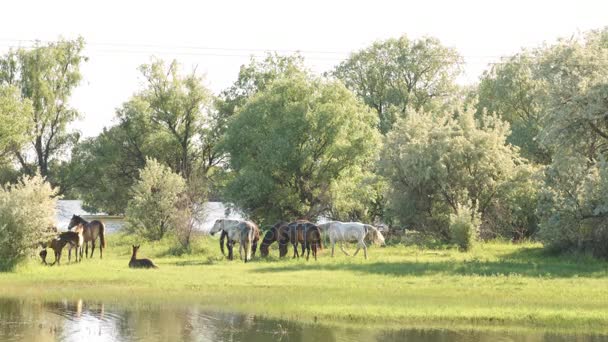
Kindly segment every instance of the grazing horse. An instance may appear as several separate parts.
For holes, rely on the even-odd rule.
[[[42,243],[41,245],[44,249],[39,254],[42,260],[45,265],[47,264],[46,258],[47,254],[46,248],[50,248],[54,251],[55,261],[51,265],[51,266],[55,264],[60,265],[60,261],[63,248],[67,245],[69,245],[69,250],[68,261],[71,262],[71,252],[73,248],[76,248],[76,262],[80,261],[79,256],[79,251],[82,247],[83,241],[82,227],[78,227],[73,231],[63,232],[59,234],[54,238],[46,243]]]
[[[249,262],[255,254],[260,234],[259,229],[256,224],[249,221],[245,221],[226,219],[218,219],[215,222],[209,233],[213,235],[218,232],[222,232],[222,238],[220,238],[220,247],[223,253],[223,241],[224,235],[227,239],[227,245],[229,253],[228,257],[231,261],[233,258],[233,244],[239,242],[239,254],[241,259],[243,259],[243,251],[245,254],[244,262]]]
[[[88,243],[90,240],[92,248],[90,256],[92,259],[96,241],[99,236],[100,242],[100,247],[99,245],[100,255],[100,259],[104,258],[103,257],[103,248],[106,248],[105,236],[104,235],[105,227],[102,221],[94,220],[89,222],[77,215],[73,215],[68,226],[68,230],[70,230],[74,227],[81,225],[83,226],[83,233],[85,248],[85,257],[89,258],[88,251]],[[81,250],[81,259],[82,257],[82,248]]]
[[[143,259],[137,259],[137,252],[140,247],[140,245],[136,246],[132,244],[132,256],[129,263],[129,267],[132,268],[159,268],[150,260],[145,258]]]
[[[333,221],[319,225],[328,231],[332,250],[332,258],[334,255],[335,245],[339,240],[340,244],[340,248],[344,254],[348,256],[349,254],[344,248],[343,243],[346,242],[357,241],[357,249],[353,256],[356,256],[361,248],[363,248],[365,260],[367,257],[367,246],[364,241],[364,240],[368,235],[373,243],[377,243],[381,245],[385,244],[384,238],[380,231],[374,226],[357,222],[348,222]]]
[[[317,260],[317,249],[322,249],[322,237],[320,228],[314,224],[306,220],[298,220],[288,225],[289,231],[289,240],[293,246],[294,250],[294,254],[293,258],[299,257],[297,246],[298,243],[302,243],[307,252],[306,260],[309,259],[311,248],[313,253],[313,257]],[[302,257],[304,254],[304,249],[302,252]]]
[[[282,257],[286,256],[287,252],[287,245],[289,242],[289,228],[287,222],[277,222],[271,229],[267,231],[260,246],[261,257],[267,257],[269,253],[269,246],[276,241],[280,242],[279,243],[279,256]],[[303,245],[302,254],[304,253],[304,247]]]

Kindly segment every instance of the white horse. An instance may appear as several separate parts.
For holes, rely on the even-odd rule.
[[[245,262],[250,261],[257,248],[257,243],[260,234],[257,225],[250,221],[246,221],[227,219],[217,219],[209,232],[212,235],[221,231],[224,232],[228,240],[229,258],[232,259],[232,245],[237,242],[239,243],[239,253],[240,259],[243,259],[243,250],[245,253]],[[220,243],[223,253],[223,238],[222,236]]]
[[[340,248],[344,254],[348,256],[351,255],[344,249],[343,242],[357,242],[357,249],[353,256],[356,256],[361,248],[363,247],[365,259],[367,259],[367,246],[364,241],[364,240],[368,235],[372,242],[382,245],[385,245],[384,237],[377,228],[371,225],[355,222],[348,222],[333,221],[318,225],[322,229],[328,233],[332,250],[332,258],[334,255],[335,245],[339,240],[340,244]]]

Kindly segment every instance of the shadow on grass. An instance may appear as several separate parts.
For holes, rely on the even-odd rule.
[[[369,274],[377,274],[397,276],[426,275],[441,274],[446,275],[483,276],[508,275],[513,276],[561,278],[582,277],[598,278],[603,277],[608,277],[608,262],[588,258],[566,257],[554,257],[537,248],[525,248],[512,253],[504,255],[497,261],[486,261],[475,259],[460,261],[415,262],[411,261],[395,262],[383,262],[353,263],[347,262],[330,264],[310,262],[304,266],[300,264],[259,268],[251,272],[270,273],[317,270],[336,271],[350,271]]]

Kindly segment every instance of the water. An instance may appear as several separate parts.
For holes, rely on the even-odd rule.
[[[82,207],[82,201],[78,200],[59,200],[57,204],[56,217],[55,222],[57,226],[61,231],[65,231],[73,214],[79,215],[88,220],[99,219],[105,223],[107,233],[112,233],[118,231],[124,224],[124,219],[121,217],[109,217],[103,214],[98,214],[86,212]],[[238,212],[233,211],[227,212],[227,208],[222,202],[206,202],[204,211],[205,215],[204,220],[198,225],[197,229],[203,231],[209,231],[216,219],[222,218],[237,219],[242,219]]]
[[[519,333],[466,330],[462,331],[431,329],[376,330],[351,328],[336,328],[320,323],[302,324],[291,321],[269,319],[253,315],[212,312],[194,306],[186,307],[179,307],[167,305],[139,305],[132,307],[79,300],[54,302],[0,298],[0,341],[204,341],[309,341],[313,342],[334,341],[416,341],[428,342],[459,341],[475,342],[490,341],[560,341],[601,342],[608,341],[608,336],[588,335],[584,334],[572,335],[563,335],[547,332]]]

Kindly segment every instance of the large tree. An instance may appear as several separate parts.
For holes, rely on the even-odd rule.
[[[428,37],[417,40],[411,40],[406,35],[399,38],[376,42],[369,47],[354,53],[345,61],[339,64],[332,74],[343,81],[346,86],[377,112],[379,119],[379,129],[384,134],[388,132],[397,118],[404,115],[408,107],[418,110],[434,110],[445,107],[449,103],[457,88],[455,81],[456,77],[460,74],[462,59],[454,49],[442,45],[437,39]]]
[[[0,122],[2,123],[0,126],[0,164],[16,150],[20,150],[27,139],[27,132],[29,125],[28,120],[31,116],[32,107],[29,101],[22,101],[19,94],[19,90],[15,86],[0,85]]]
[[[509,195],[514,196],[513,189],[520,184],[525,184],[531,172],[520,159],[516,149],[505,142],[509,132],[509,124],[494,116],[484,115],[476,120],[473,110],[462,110],[454,114],[416,112],[412,110],[406,118],[398,120],[393,130],[386,136],[386,140],[382,153],[382,165],[381,172],[389,182],[389,201],[392,213],[398,223],[412,229],[429,232],[446,239],[450,237],[450,222],[452,215],[458,215],[463,208],[472,215],[472,220],[478,215],[483,219],[491,212],[493,207],[501,204],[515,218],[522,215],[516,211],[520,208],[507,208],[505,201]],[[512,233],[520,227],[510,227],[505,230]]]
[[[542,143],[539,134],[543,127],[544,119],[548,112],[547,99],[548,83],[541,73],[541,62],[546,52],[542,48],[528,51],[524,51],[492,66],[490,70],[485,72],[481,79],[478,90],[478,113],[485,111],[496,113],[511,124],[512,131],[507,141],[521,148],[522,155],[532,161],[542,164],[547,164],[551,162],[551,156],[550,149]]]
[[[174,61],[167,66],[160,59],[150,64],[141,66],[140,70],[147,82],[146,87],[137,97],[147,104],[149,118],[158,128],[167,132],[178,148],[176,152],[176,171],[188,180],[196,168],[202,168],[203,175],[212,166],[219,162],[219,157],[213,148],[215,142],[211,140],[209,134],[202,134],[205,126],[210,124],[208,119],[212,97],[210,91],[204,86],[202,78],[193,71],[190,75],[180,75],[178,62]]]
[[[87,59],[82,54],[84,43],[83,38],[74,40],[62,40],[44,45],[37,42],[33,48],[10,51],[7,55],[0,59],[0,84],[16,86],[20,91],[22,100],[28,99],[31,103],[33,111],[26,111],[29,120],[28,134],[35,161],[28,160],[29,149],[16,151],[16,156],[25,172],[33,175],[38,169],[42,176],[49,176],[49,163],[77,140],[78,135],[67,131],[67,125],[78,117],[77,111],[70,106],[68,102],[73,90],[81,81],[80,64]]]
[[[314,219],[331,208],[333,194],[349,188],[343,184],[354,180],[351,174],[363,171],[369,164],[379,143],[378,134],[374,127],[378,119],[340,83],[319,79],[302,72],[277,79],[268,87],[251,98],[230,122],[221,146],[223,150],[230,155],[229,165],[235,174],[226,191],[226,197],[249,215],[266,222],[304,217]]]

